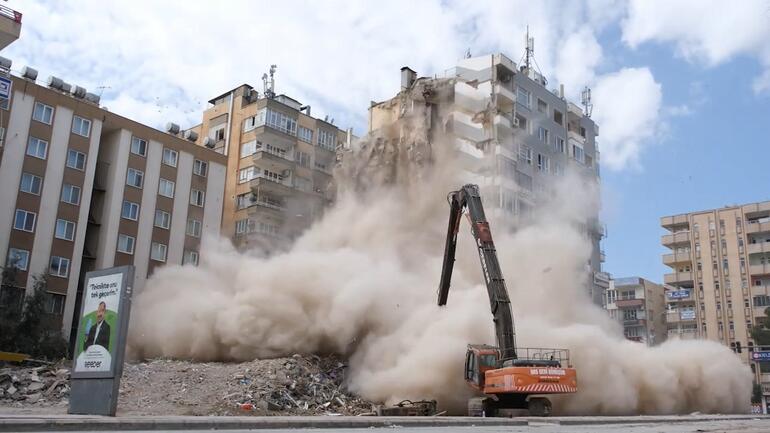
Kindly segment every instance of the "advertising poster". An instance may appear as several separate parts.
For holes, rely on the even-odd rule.
[[[117,335],[119,326],[118,315],[121,299],[123,273],[110,274],[112,275],[95,276],[88,279],[84,288],[82,313],[75,351],[75,373],[97,373],[110,372],[117,344]]]

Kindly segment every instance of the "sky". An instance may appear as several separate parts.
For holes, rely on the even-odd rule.
[[[22,36],[0,54],[13,60],[14,72],[29,64],[40,71],[39,80],[54,75],[100,95],[107,109],[158,128],[171,120],[187,128],[198,123],[208,100],[246,82],[261,90],[262,74],[276,63],[276,90],[311,105],[314,117],[330,116],[340,128],[353,127],[356,134],[365,134],[368,103],[392,97],[399,89],[399,69],[406,64],[423,76],[444,75],[469,49],[473,56],[501,52],[516,61],[522,57],[526,28],[535,39],[535,60],[551,84],[564,83],[568,97],[578,103],[581,88],[591,86],[594,106],[592,117],[599,125],[602,172],[602,218],[607,228],[605,270],[617,277],[638,275],[660,283],[668,269],[662,263],[660,216],[770,199],[770,170],[766,167],[770,151],[770,0],[675,0],[485,1],[479,0],[305,1],[258,2],[241,0],[215,2],[185,1],[63,1],[8,0],[6,5],[23,13]]]

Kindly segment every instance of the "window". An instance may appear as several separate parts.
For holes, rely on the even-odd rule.
[[[225,138],[225,125],[221,125],[219,126],[211,129],[209,134],[211,138],[212,139],[216,142],[223,141]]]
[[[537,157],[537,166],[538,170],[547,173],[551,172],[550,171],[550,159],[542,154],[538,154]]]
[[[298,138],[303,141],[312,144],[313,131],[310,129],[300,126],[298,128]]]
[[[140,208],[139,204],[125,200],[123,202],[121,216],[123,218],[136,221],[139,215],[139,208]]]
[[[561,154],[565,153],[565,142],[564,138],[556,136],[554,142],[554,151]]]
[[[83,171],[85,169],[86,159],[86,154],[70,149],[68,150],[66,166],[74,169]]]
[[[240,157],[243,158],[247,157],[256,153],[257,146],[256,144],[256,140],[252,140],[252,141],[245,143],[241,144],[241,148]]]
[[[44,140],[39,139],[35,137],[29,137],[26,152],[27,155],[41,159],[46,159],[47,153],[48,142]]]
[[[20,191],[32,194],[39,195],[41,190],[42,182],[42,178],[28,173],[23,173],[21,178]]]
[[[62,187],[61,196],[61,201],[69,204],[78,205],[80,201],[80,187],[68,184],[64,184]]]
[[[56,223],[55,232],[55,237],[62,240],[72,241],[74,238],[76,226],[74,222],[62,219],[57,219]]]
[[[287,134],[295,136],[297,135],[297,120],[281,112],[267,109],[266,116],[266,124],[271,127]]]
[[[167,148],[163,148],[162,163],[176,168],[178,160],[178,155],[177,151]]]
[[[133,187],[140,188],[140,190],[143,186],[143,171],[132,168],[128,168],[127,175],[126,184]]]
[[[553,114],[553,118],[554,122],[558,124],[563,126],[563,113],[555,109],[554,108]]]
[[[542,113],[547,113],[548,110],[546,102],[538,98],[537,103],[537,110]]]
[[[204,207],[205,196],[205,192],[196,189],[192,189],[190,195],[190,204],[200,207]]]
[[[198,263],[199,255],[197,251],[187,250],[185,250],[183,256],[183,260],[182,265],[190,264],[197,267]]]
[[[247,233],[249,220],[247,219],[242,219],[237,221],[236,220],[235,229],[235,233],[238,234],[243,234]]]
[[[336,149],[336,134],[332,132],[324,130],[319,128],[318,131],[318,146],[326,150],[333,151]]]
[[[35,104],[32,119],[47,124],[51,125],[54,109],[47,105],[37,102]]]
[[[298,151],[296,153],[297,160],[299,165],[303,167],[309,167],[310,165],[310,155],[304,152]]]
[[[152,242],[151,247],[151,259],[157,261],[161,262],[165,262],[166,260],[167,249],[167,245],[155,242]]]
[[[60,256],[52,256],[50,262],[49,270],[49,274],[55,276],[60,277],[67,278],[69,273],[70,260],[66,258],[58,257]]]
[[[195,159],[193,169],[193,173],[197,175],[202,177],[206,177],[207,175],[207,170],[208,166],[207,162]]]
[[[135,238],[124,234],[119,234],[117,246],[117,251],[123,253],[133,255],[134,251]]]
[[[770,296],[766,295],[756,295],[758,296],[754,296],[753,301],[755,307],[761,307],[770,306]]]
[[[543,127],[539,127],[538,130],[538,137],[540,141],[547,144],[548,143],[549,135],[549,131]]]
[[[585,156],[583,148],[574,144],[572,146],[572,155],[575,160],[581,163],[585,163]]]
[[[171,214],[162,210],[158,209],[155,211],[154,226],[165,229],[169,229],[170,225],[171,218]]]
[[[562,165],[558,162],[555,161],[554,164],[554,169],[553,171],[554,175],[559,176],[560,176],[564,175],[564,171]]]
[[[517,86],[517,103],[527,108],[531,107],[530,106],[530,102],[531,98],[530,92],[519,86]]]
[[[147,148],[147,141],[137,137],[132,137],[131,148],[131,153],[141,156],[146,156]]]
[[[169,180],[161,178],[159,182],[159,188],[158,193],[163,196],[170,198],[174,198],[174,191],[175,183]]]
[[[11,247],[8,251],[6,266],[15,268],[21,271],[25,271],[28,269],[29,259],[29,251],[27,250],[12,248]]]
[[[65,300],[66,296],[52,293],[47,293],[46,313],[56,315],[62,315],[64,311]]]
[[[315,162],[314,166],[316,170],[327,171],[328,171],[327,164],[326,164],[319,162]]]
[[[74,116],[72,126],[72,132],[78,135],[85,137],[89,137],[91,124],[91,121],[87,119],[78,116]]]
[[[243,183],[247,182],[255,178],[257,173],[257,169],[252,166],[248,167],[239,170],[239,175],[238,182]]]
[[[193,219],[188,219],[187,224],[186,230],[186,234],[193,237],[201,237],[201,221]]]
[[[532,149],[528,146],[522,144],[520,147],[519,152],[519,157],[518,155],[519,162],[524,163],[531,165],[532,165]]]
[[[15,213],[14,224],[14,229],[29,232],[34,232],[36,219],[36,215],[35,213],[20,209],[17,209]]]
[[[253,205],[254,201],[253,193],[247,193],[241,194],[236,197],[236,206],[238,210],[244,209],[249,207]]]

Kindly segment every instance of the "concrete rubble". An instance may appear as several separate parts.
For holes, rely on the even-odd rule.
[[[69,382],[70,373],[68,368],[64,363],[52,365],[19,367],[10,365],[0,365],[0,405],[20,407],[29,405],[42,406],[63,405],[67,404],[70,389]]]
[[[126,363],[121,383],[118,410],[119,414],[146,415],[242,415],[282,416],[289,415],[376,415],[376,406],[350,393],[345,386],[346,365],[340,358],[311,355],[295,355],[290,357],[235,363],[211,362],[195,362],[160,359]],[[69,392],[69,363],[55,366],[31,367],[7,366],[0,369],[0,406],[32,407],[58,405],[67,407]]]

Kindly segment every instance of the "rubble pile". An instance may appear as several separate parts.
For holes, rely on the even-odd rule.
[[[0,365],[0,405],[21,407],[30,405],[41,406],[67,405],[70,387],[69,383],[70,371],[62,364],[29,367],[22,367],[7,365]]]
[[[235,363],[213,362],[196,362],[160,359],[126,363],[121,381],[118,409],[119,414],[144,415],[352,415],[375,414],[375,406],[349,393],[345,385],[346,364],[340,358],[309,355],[295,355],[290,357]],[[67,406],[70,387],[70,361],[56,365],[36,366],[0,365],[0,406],[32,407]]]
[[[372,404],[349,393],[345,386],[346,365],[339,358],[310,355],[295,355],[288,358],[279,358],[237,363],[208,363],[158,359],[145,362],[126,364],[121,384],[119,410],[125,413],[154,415],[161,414],[196,415],[350,415],[373,414],[375,409]]]

